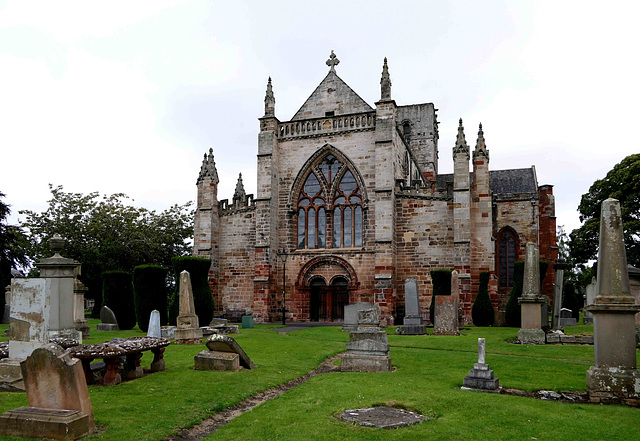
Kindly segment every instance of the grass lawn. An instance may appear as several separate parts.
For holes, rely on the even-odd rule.
[[[503,386],[527,390],[585,390],[585,371],[593,364],[593,346],[531,346],[506,343],[517,336],[517,328],[470,328],[460,336],[397,336],[388,328],[394,373],[333,373],[320,375],[232,421],[208,438],[218,440],[267,440],[386,439],[543,440],[640,439],[640,409],[609,405],[575,405],[504,395],[461,391],[462,380],[477,359],[477,338],[486,337],[488,362]],[[170,346],[165,353],[167,370],[112,387],[89,387],[96,422],[104,430],[89,440],[158,440],[263,390],[298,377],[317,367],[326,358],[343,351],[349,335],[336,327],[311,328],[282,335],[270,329],[276,325],[264,325],[244,330],[234,337],[258,366],[257,370],[234,372],[193,371],[193,358],[204,346]],[[381,404],[408,407],[435,418],[416,426],[389,431],[346,424],[335,419],[334,415],[346,409],[368,407]],[[87,343],[107,341],[115,336],[124,337],[144,335],[137,329],[115,333],[96,332],[97,320],[90,320],[91,338]],[[0,412],[27,404],[25,393],[0,392]],[[142,365],[148,367],[152,357],[150,353],[143,358]],[[592,326],[581,327],[577,332],[592,332]],[[7,326],[0,324],[0,335]]]

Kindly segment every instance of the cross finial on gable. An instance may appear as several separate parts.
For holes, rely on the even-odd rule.
[[[326,61],[326,65],[330,67],[330,71],[335,72],[335,66],[339,64],[340,61],[335,54],[333,50],[331,50],[330,58]]]

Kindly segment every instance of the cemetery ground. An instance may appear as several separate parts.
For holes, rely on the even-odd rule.
[[[593,345],[523,345],[508,343],[517,338],[518,328],[477,328],[469,325],[459,336],[396,336],[392,327],[387,329],[394,371],[382,373],[335,372],[320,374],[229,422],[205,439],[228,440],[290,440],[361,439],[372,440],[418,439],[513,440],[534,439],[543,440],[640,439],[640,409],[620,405],[574,404],[509,395],[459,390],[463,378],[477,360],[477,338],[486,338],[487,361],[503,387],[523,390],[586,391],[585,373],[593,363]],[[279,325],[258,325],[253,329],[243,329],[233,336],[257,365],[258,369],[233,372],[195,371],[193,358],[205,345],[171,345],[165,352],[166,370],[114,386],[89,386],[95,419],[101,431],[86,440],[162,440],[260,392],[298,378],[318,367],[324,360],[343,352],[350,335],[336,327],[318,327],[284,333],[273,331]],[[377,405],[407,408],[429,416],[430,420],[414,426],[390,430],[350,425],[334,417],[345,410],[370,407]],[[115,337],[144,336],[137,327],[130,331],[96,332],[97,320],[89,320],[91,338],[85,343],[99,343]],[[26,393],[0,392],[0,412],[27,405]],[[592,325],[564,328],[567,333],[593,333]],[[143,356],[142,365],[148,368],[152,354]],[[0,325],[1,335],[8,325]]]

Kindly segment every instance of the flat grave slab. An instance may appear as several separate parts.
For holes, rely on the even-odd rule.
[[[428,419],[426,416],[408,410],[385,407],[375,407],[371,408],[345,410],[340,416],[343,421],[351,423],[355,423],[364,426],[376,427],[386,429],[391,429],[420,423]]]

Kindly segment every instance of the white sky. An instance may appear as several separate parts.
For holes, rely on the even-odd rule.
[[[398,105],[433,102],[440,111],[440,172],[450,173],[458,118],[464,119],[467,142],[474,147],[478,123],[482,121],[493,170],[536,166],[539,184],[555,185],[557,223],[570,231],[580,225],[577,210],[581,194],[626,156],[640,151],[637,134],[640,97],[638,57],[640,2],[628,1],[329,1],[110,1],[0,1],[0,188],[14,212],[10,221],[16,222],[18,209],[43,210],[50,195],[47,184],[63,185],[66,192],[126,193],[140,206],[158,210],[196,198],[195,184],[204,152],[213,147],[220,179],[219,199],[232,198],[238,173],[242,172],[247,193],[255,193],[257,140],[267,78],[272,76],[278,119],[288,121],[327,73],[326,60],[332,48],[341,61],[336,73],[372,106],[379,99],[382,59],[388,56],[393,96]]]

